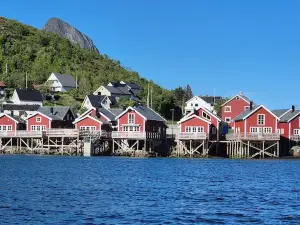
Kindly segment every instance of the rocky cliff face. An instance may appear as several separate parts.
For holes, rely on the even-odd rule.
[[[91,39],[86,35],[82,33],[78,30],[72,26],[65,22],[59,19],[55,18],[50,18],[47,22],[43,28],[43,30],[50,32],[56,33],[60,36],[68,39],[73,43],[79,44],[82,48],[91,49],[96,51],[99,53],[98,49],[96,47]]]

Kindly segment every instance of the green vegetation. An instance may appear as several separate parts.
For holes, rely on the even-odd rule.
[[[120,61],[114,60],[105,55],[101,55],[92,50],[82,49],[77,45],[73,45],[66,39],[62,38],[55,34],[40,30],[20,23],[14,20],[9,20],[0,16],[0,79],[5,81],[8,87],[13,88],[25,86],[25,75],[27,71],[29,84],[43,84],[52,72],[71,74],[78,78],[79,86],[78,90],[62,96],[57,104],[72,105],[77,110],[81,104],[75,99],[83,99],[86,94],[90,94],[101,85],[106,85],[108,82],[117,80],[132,81],[142,86],[144,91],[140,95],[143,102],[146,102],[148,82],[153,89],[153,108],[166,118],[171,120],[171,115],[170,108],[176,108],[175,117],[180,117],[182,104],[192,93],[190,87],[183,90],[183,97],[180,97],[182,90],[169,91],[150,81],[143,78],[136,72],[122,67]],[[42,86],[42,91],[47,93],[47,86]],[[50,102],[46,104],[54,104]]]

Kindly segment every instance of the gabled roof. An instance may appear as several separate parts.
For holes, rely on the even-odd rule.
[[[115,87],[111,86],[103,86],[104,88],[108,90],[111,94],[117,94],[122,95],[123,93],[121,90]]]
[[[132,89],[142,90],[141,89],[141,87],[137,84],[133,82],[125,82],[127,86],[131,88]]]
[[[299,115],[300,115],[300,110],[296,110],[294,111],[290,111],[284,115],[280,118],[280,122],[289,122],[293,120],[293,119]]]
[[[198,96],[206,102],[210,104],[212,104],[222,99],[222,97],[220,96]]]
[[[276,110],[272,110],[272,114],[273,113],[279,118],[280,118],[286,114],[290,111],[292,110],[290,109],[274,109]]]
[[[123,112],[125,110],[121,109],[108,109],[110,112],[116,116],[117,116]]]
[[[52,119],[53,120],[63,120],[66,115],[70,109],[70,107],[66,106],[57,106],[53,107],[49,106],[43,106],[38,109],[38,113],[39,112],[48,117]],[[51,108],[53,108],[53,115],[51,112]]]
[[[82,120],[86,118],[89,118],[95,120],[95,121],[100,123],[103,124],[103,122],[96,117],[94,117],[92,116],[88,114],[82,117],[77,118],[74,122],[73,120],[73,124],[75,124]]]
[[[70,87],[75,88],[76,86],[76,82],[74,78],[73,79],[72,75],[64,74],[53,73],[62,85],[62,86],[66,87]]]
[[[129,107],[116,117],[116,119],[120,118],[123,115],[130,110],[135,111],[145,119],[148,120],[160,121],[165,122],[167,121],[161,116],[153,110],[150,108],[142,106],[137,106],[133,107]]]
[[[106,96],[102,95],[96,95],[90,94],[92,95],[87,95],[86,98],[88,98],[90,102],[93,107],[102,107],[102,105],[101,104],[104,99],[107,98]]]
[[[19,111],[36,111],[42,106],[38,105],[26,105],[10,104],[3,104],[3,110],[7,110],[14,111],[14,110]]]
[[[254,106],[251,110],[250,108],[246,110],[240,114],[235,118],[234,117],[234,121],[236,121],[243,120],[247,118],[251,115],[257,111],[261,108],[263,108],[271,114],[276,118],[279,120],[278,116],[277,116],[265,107],[266,106],[261,105],[259,106]]]
[[[205,119],[194,114],[192,115],[191,116],[182,118],[181,120],[176,123],[179,124],[180,124],[185,121],[189,120],[193,118],[197,118],[209,124],[211,124],[211,122]]]
[[[210,111],[203,107],[200,106],[197,108],[193,111],[192,111],[183,117],[182,119],[189,117],[195,113],[193,112],[200,110],[198,109],[202,109],[203,110],[211,116],[212,116],[218,120],[218,121],[222,121],[222,119],[218,117],[218,116],[214,114]]]
[[[251,100],[247,97],[241,94],[238,94],[234,96],[230,99],[221,105],[222,106],[226,105],[226,104],[234,99],[234,98],[239,97],[243,99],[248,103],[249,103],[249,105]]]
[[[22,121],[22,120],[14,116],[9,115],[5,113],[0,113],[0,118],[4,116],[6,116],[13,120],[17,123],[23,122]]]
[[[97,108],[98,112],[105,116],[109,121],[115,121],[116,115],[115,115],[110,111],[102,107],[103,108]]]
[[[29,89],[23,88],[25,89],[18,88],[16,89],[15,90],[18,96],[21,101],[36,101],[40,102],[43,101],[43,97],[41,93],[40,92],[40,91],[33,89]]]

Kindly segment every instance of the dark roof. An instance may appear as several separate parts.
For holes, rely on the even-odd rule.
[[[216,97],[212,96],[198,96],[206,102],[212,104],[222,99],[222,97],[220,96],[214,96]]]
[[[120,89],[117,88],[112,86],[104,86],[110,93],[115,94],[121,94],[119,95],[123,94]]]
[[[66,106],[43,106],[38,109],[38,111],[51,118],[53,119],[51,120],[63,120],[67,113],[70,109],[70,107]],[[51,108],[53,108],[53,115],[51,112]]]
[[[110,119],[108,120],[114,121],[116,116],[117,115],[115,115],[110,111],[102,107],[103,108],[97,108],[98,112],[102,113],[104,115],[108,118]]]
[[[20,89],[18,88],[15,90],[18,95],[19,99],[22,101],[43,101],[43,97],[41,93],[40,92],[40,91],[33,89]]]
[[[3,104],[3,110],[9,110],[14,111],[12,110],[21,111],[37,111],[40,107],[40,105],[25,105],[9,104]]]
[[[286,114],[282,117],[280,118],[280,122],[286,122],[293,118],[294,117],[298,114],[300,113],[300,110],[296,110],[293,112],[291,111]]]
[[[116,87],[124,94],[126,95],[130,95],[133,93],[131,92],[130,92],[129,88],[126,86],[118,86],[120,87]]]
[[[115,96],[108,96],[109,100],[111,101],[111,105],[116,105],[117,104],[117,100]]]
[[[272,114],[273,113],[278,117],[280,117],[288,111],[291,109],[274,109],[276,110],[272,110]]]
[[[261,106],[255,106],[251,109],[253,110],[248,109],[243,112],[236,117],[235,116],[234,121],[238,121],[241,120],[248,115],[254,111],[259,107]]]
[[[137,84],[133,82],[125,82],[127,86],[131,88],[132,89],[142,90],[141,89],[141,87]]]
[[[134,107],[135,110],[142,115],[148,120],[163,121],[164,123],[165,119],[155,112],[150,108],[142,106],[138,106]]]
[[[101,103],[106,96],[100,95],[95,95],[91,94],[93,95],[87,95],[88,98],[91,103],[92,106],[95,107],[100,107],[102,106]]]
[[[53,73],[57,78],[62,85],[63,86],[67,87],[71,87],[75,88],[76,86],[76,82],[74,78],[73,79],[72,75],[64,74]]]
[[[120,109],[108,109],[110,112],[116,116],[120,115],[124,110]]]

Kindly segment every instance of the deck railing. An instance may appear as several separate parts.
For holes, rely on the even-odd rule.
[[[278,133],[250,133],[243,132],[239,133],[234,133],[226,134],[226,140],[280,140],[280,134]]]
[[[45,131],[43,131],[44,136],[53,137],[78,137],[79,135],[79,130],[75,129],[49,129]]]
[[[300,141],[300,135],[292,135],[290,138],[290,140],[294,141],[298,141],[296,142]]]
[[[111,136],[111,132],[108,132],[104,130],[79,130],[79,136],[83,136],[81,137],[87,136],[91,136],[95,137],[95,136],[99,137],[103,137],[110,138]]]
[[[17,130],[15,131],[0,131],[0,137],[3,138],[19,137],[23,137],[26,138],[24,137],[41,138],[42,136],[42,131],[33,131],[21,130]]]
[[[112,138],[117,139],[146,139],[146,132],[128,132],[116,131],[112,131]]]
[[[205,140],[207,138],[207,134],[205,133],[194,133],[184,132],[180,132],[182,133],[178,133],[176,136],[177,139],[182,140]]]

